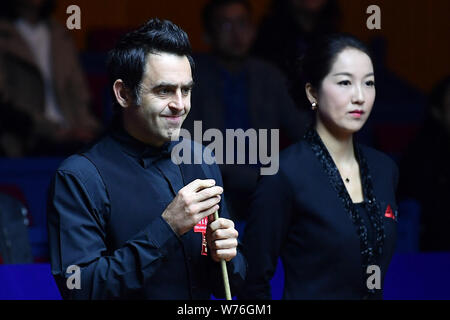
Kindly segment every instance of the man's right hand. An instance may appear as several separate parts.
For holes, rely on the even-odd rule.
[[[197,179],[180,189],[177,195],[171,203],[167,207],[162,214],[162,218],[167,222],[176,233],[180,236],[192,229],[200,220],[212,214],[219,209],[220,196],[223,192],[223,188],[219,186],[215,186],[215,180],[211,179],[203,180]]]

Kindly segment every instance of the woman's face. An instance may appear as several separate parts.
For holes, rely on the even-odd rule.
[[[368,118],[372,109],[375,97],[375,84],[373,67],[370,57],[363,52],[353,48],[347,48],[340,52],[336,58],[331,70],[323,80],[321,86],[317,92],[317,97],[318,108],[317,121],[321,121],[326,127],[332,131],[338,131],[338,133],[351,134],[360,130]]]

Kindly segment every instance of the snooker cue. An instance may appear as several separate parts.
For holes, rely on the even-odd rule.
[[[221,266],[222,274],[225,290],[225,294],[226,300],[232,300],[229,282],[227,269],[226,264],[226,262],[223,258],[220,262]],[[214,214],[214,217],[216,221],[219,217],[218,212],[217,210]]]

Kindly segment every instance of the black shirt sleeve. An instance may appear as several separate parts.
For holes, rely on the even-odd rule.
[[[106,244],[106,222],[108,218],[110,204],[105,186],[95,166],[82,156],[73,156],[67,160],[57,172],[50,187],[47,207],[49,240],[52,271],[63,298],[68,299],[101,299],[134,296],[143,288],[145,281],[153,275],[157,269],[163,267],[163,259],[177,243],[177,237],[168,224],[160,217],[154,220],[133,238],[126,242],[124,246],[112,252],[108,252]],[[67,285],[68,277],[72,275],[65,272],[70,265],[77,265],[80,269],[81,289],[69,289]]]

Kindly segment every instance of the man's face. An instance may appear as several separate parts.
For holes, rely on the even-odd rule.
[[[219,7],[218,7],[213,15],[213,29],[210,36],[211,38],[212,45],[218,53],[228,58],[241,58],[247,55],[253,43],[254,37],[254,30],[250,20],[249,14],[247,9],[244,5],[237,3],[233,3]]]
[[[152,53],[147,56],[145,69],[141,84],[140,97],[140,105],[127,108],[127,112],[131,112],[131,117],[126,117],[128,123],[124,124],[128,127],[133,127],[133,131],[139,133],[139,137],[146,143],[156,146],[160,146],[174,138],[178,137],[180,128],[187,115],[190,110],[191,91],[193,84],[191,69],[189,61],[187,57],[168,53]]]

